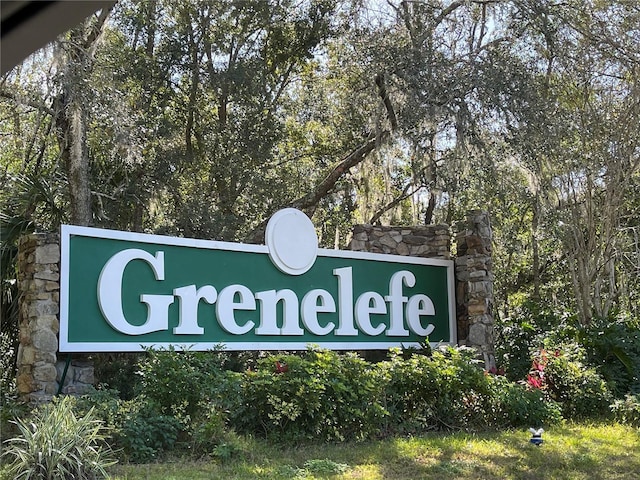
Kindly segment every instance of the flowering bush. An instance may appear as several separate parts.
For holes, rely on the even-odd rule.
[[[561,404],[563,416],[567,418],[588,418],[608,416],[612,396],[605,381],[594,368],[587,367],[582,362],[584,352],[581,346],[576,344],[568,344],[554,350],[551,355],[547,349],[537,350],[533,356],[532,366],[526,378],[526,385],[531,389],[535,389],[545,392],[549,398]]]

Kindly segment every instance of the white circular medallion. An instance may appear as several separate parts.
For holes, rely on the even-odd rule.
[[[284,273],[292,275],[301,275],[308,271],[313,265],[317,256],[318,240],[314,226],[310,219],[302,212],[293,208],[288,208],[276,212],[270,219],[266,227],[265,242],[268,248],[269,256],[274,265]]]

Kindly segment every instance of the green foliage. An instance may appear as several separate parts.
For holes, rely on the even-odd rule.
[[[9,400],[10,396],[15,393],[16,389],[15,376],[16,378],[15,365],[16,355],[15,342],[11,335],[4,331],[0,332],[0,405],[4,406],[5,402]]]
[[[19,431],[15,419],[26,417],[29,407],[26,403],[21,401],[15,396],[11,395],[8,393],[4,393],[1,397],[0,410],[0,443],[13,435],[17,435]]]
[[[588,364],[596,367],[599,373],[603,376],[612,392],[617,398],[621,398],[628,393],[640,393],[640,320],[621,316],[613,316],[608,318],[596,318],[592,323],[585,327],[577,329],[576,338],[584,348]]]
[[[119,393],[119,397],[125,401],[134,397],[138,383],[136,375],[138,368],[139,355],[130,353],[101,353],[92,355],[95,372],[95,378],[100,379],[101,383],[99,387],[102,390],[115,390]]]
[[[208,399],[210,387],[216,383],[215,378],[220,369],[220,362],[218,356],[212,352],[175,351],[172,347],[166,350],[147,350],[147,358],[139,362],[137,374],[139,375],[138,394],[143,394],[158,407],[161,413],[175,416],[187,421],[189,416],[197,414],[203,400]]]
[[[551,398],[560,403],[564,417],[573,419],[592,418],[603,418],[609,414],[609,406],[612,401],[612,395],[604,380],[595,369],[584,364],[584,349],[578,344],[566,344],[547,354],[544,369],[544,379],[547,391]]]
[[[492,399],[492,408],[487,414],[493,427],[498,428],[531,427],[547,426],[559,423],[562,418],[562,412],[561,405],[555,401],[547,398],[541,390],[528,388],[522,384],[510,382],[506,377],[496,375],[491,383]]]
[[[611,409],[616,420],[622,423],[635,426],[640,428],[640,395],[635,395],[627,394],[624,399],[618,399],[611,405]]]
[[[545,305],[538,302],[527,300],[515,308],[511,318],[498,320],[496,327],[496,361],[504,370],[507,377],[513,381],[518,381],[524,378],[531,366],[531,350],[540,346],[544,336],[550,335],[550,331],[557,328],[560,323],[559,316]]]
[[[484,372],[478,366],[470,350],[450,348],[433,352],[431,356],[415,355],[405,359],[399,350],[393,352],[391,360],[369,365],[353,355],[340,355],[334,352],[312,351],[302,356],[270,356],[260,361],[258,370],[234,374],[228,378],[226,398],[235,400],[225,405],[229,412],[229,421],[239,432],[254,433],[280,439],[321,438],[328,440],[361,439],[400,433],[421,433],[429,430],[458,429],[476,430],[480,429],[553,424],[560,420],[560,408],[554,401],[549,402],[543,395]]]
[[[413,433],[432,429],[471,428],[482,426],[485,420],[484,415],[489,397],[488,383],[481,368],[474,362],[472,350],[450,348],[444,351],[434,351],[430,357],[415,355],[406,360],[397,355],[388,362],[382,362],[379,366],[383,374],[385,389],[385,406],[389,413],[389,424],[392,429],[395,424],[402,431]]]
[[[160,458],[166,451],[178,449],[200,456],[207,455],[225,462],[242,450],[236,433],[262,436],[279,441],[321,440],[326,441],[360,440],[399,434],[421,434],[427,431],[458,429],[477,431],[485,429],[517,428],[556,424],[563,418],[581,418],[607,415],[611,397],[605,383],[593,368],[584,367],[585,350],[574,344],[566,344],[563,353],[540,353],[537,362],[543,366],[545,384],[541,389],[482,371],[472,349],[446,347],[434,350],[429,356],[395,349],[388,360],[370,364],[353,353],[342,354],[315,349],[299,354],[269,354],[249,358],[251,367],[239,372],[221,370],[229,361],[225,354],[166,351],[149,352],[140,362],[145,392],[128,401],[120,400],[114,391],[98,391],[82,400],[84,411],[91,409],[112,429],[114,447],[120,449],[122,457],[133,462],[146,462]]]
[[[342,463],[338,463],[329,459],[312,459],[305,462],[304,469],[313,474],[320,475],[336,475],[345,473],[349,467],[347,464]]]
[[[9,473],[16,479],[91,479],[108,476],[105,469],[116,462],[111,460],[102,422],[96,419],[92,410],[77,418],[73,410],[74,400],[71,396],[37,408],[30,417],[15,421],[21,435],[8,440],[4,455],[10,459]]]
[[[91,409],[109,428],[111,433],[113,449],[120,454],[123,459],[136,463],[146,462],[154,460],[175,446],[179,433],[183,430],[183,425],[180,420],[170,415],[164,415],[159,410],[147,397],[140,396],[130,400],[121,400],[118,396],[118,392],[111,390],[98,390],[79,399],[77,408],[81,412]]]
[[[236,453],[240,450],[235,433],[227,425],[227,414],[221,410],[221,407],[213,403],[207,403],[201,410],[200,414],[192,419],[189,434],[190,438],[189,447],[194,454],[201,455],[210,455],[219,459],[225,460]]]
[[[231,432],[224,435],[224,440],[218,441],[216,445],[211,450],[209,455],[220,462],[226,462],[242,453],[243,451],[239,437]]]
[[[116,445],[122,448],[125,455],[128,460],[135,463],[143,463],[155,460],[163,453],[172,449],[175,445],[182,427],[181,422],[174,417],[161,414],[152,404],[141,402],[141,398],[122,402],[119,414],[119,422],[117,426]]]
[[[335,352],[312,350],[300,356],[292,355],[276,356],[272,355],[260,360],[256,371],[248,371],[240,377],[239,392],[236,402],[229,410],[230,422],[241,432],[257,433],[284,439],[291,438],[323,439],[328,440],[361,439],[374,434],[385,413],[380,404],[381,385],[372,366],[353,354],[341,355]]]

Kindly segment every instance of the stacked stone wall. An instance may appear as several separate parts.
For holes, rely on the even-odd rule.
[[[60,243],[58,234],[34,234],[23,237],[19,242],[18,265],[18,283],[20,295],[19,320],[20,335],[19,339],[17,383],[18,392],[25,398],[36,403],[49,400],[58,393],[81,393],[94,383],[92,364],[84,359],[73,359],[68,366],[62,390],[60,386],[67,359],[59,359],[58,352],[59,314],[60,292]]]
[[[418,257],[450,259],[451,255],[450,251],[451,235],[449,225],[435,225],[412,227],[358,225],[354,227],[352,239],[349,245],[350,250]]]

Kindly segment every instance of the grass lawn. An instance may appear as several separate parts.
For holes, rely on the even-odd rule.
[[[241,451],[225,461],[205,460],[199,462],[175,460],[165,463],[138,465],[118,465],[112,469],[113,480],[161,479],[360,479],[364,480],[385,479],[401,480],[428,479],[522,479],[541,480],[545,479],[640,480],[640,429],[618,425],[598,424],[568,424],[549,428],[543,435],[545,442],[538,448],[529,443],[530,434],[526,431],[518,431],[477,434],[432,434],[423,437],[396,439],[375,442],[320,445],[284,446],[255,440],[244,440]]]

